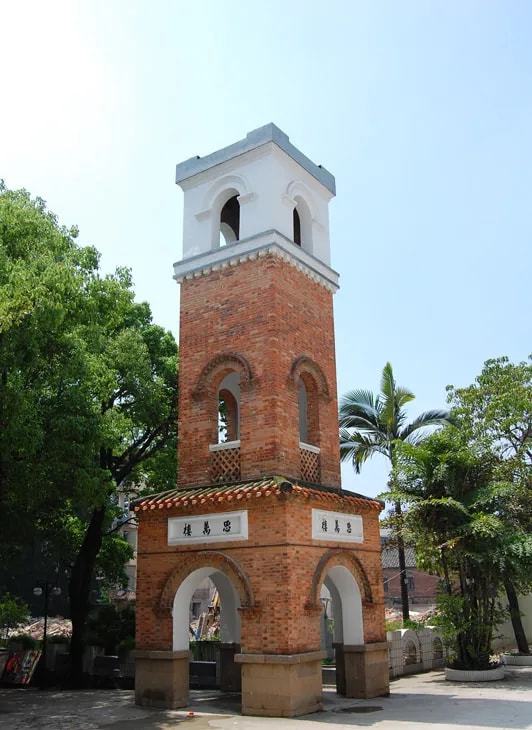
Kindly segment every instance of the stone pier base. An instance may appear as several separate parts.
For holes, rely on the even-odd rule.
[[[139,651],[135,651],[135,701],[137,705],[174,709],[186,706],[189,700],[189,651]]]
[[[299,654],[289,655],[245,654],[237,654],[234,660],[242,665],[242,714],[277,717],[292,717],[322,710],[322,690],[321,661],[327,655],[323,650]]]
[[[240,651],[240,645],[236,643],[221,643],[220,648],[220,690],[232,692],[241,692],[241,671],[242,665],[235,662],[235,657]]]
[[[337,681],[337,689],[338,693],[347,697],[366,699],[379,696],[385,696],[389,694],[389,669],[388,646],[387,642],[379,642],[362,645],[351,645],[335,644]]]

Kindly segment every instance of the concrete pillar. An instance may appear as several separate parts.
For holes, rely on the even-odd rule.
[[[137,705],[174,709],[186,706],[189,700],[189,651],[147,651],[137,650],[135,654],[135,701]]]
[[[322,687],[321,662],[327,653],[321,650],[292,655],[237,654],[234,660],[242,665],[242,714],[275,717],[292,717],[322,710]]]
[[[235,655],[240,652],[240,645],[236,643],[222,643],[220,646],[220,690],[225,691],[241,692],[241,664],[235,662]]]
[[[335,644],[337,660],[337,690],[339,694],[349,697],[366,699],[379,696],[387,696],[389,692],[389,670],[388,647],[387,641],[360,645],[343,645],[341,649]]]

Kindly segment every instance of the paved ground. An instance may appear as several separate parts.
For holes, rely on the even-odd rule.
[[[104,728],[111,730],[169,730],[179,726],[181,730],[320,730],[320,725],[329,724],[340,730],[360,726],[371,727],[377,730],[424,730],[430,727],[439,730],[525,729],[532,728],[532,668],[513,668],[503,681],[494,683],[463,684],[446,682],[441,671],[401,678],[391,684],[391,696],[367,701],[339,698],[331,689],[324,692],[325,708],[323,712],[291,720],[283,719],[244,717],[239,714],[240,701],[238,695],[221,695],[216,692],[192,691],[190,707],[179,711],[146,710],[133,705],[133,693],[129,691],[107,690],[68,692],[41,691],[32,689],[0,689],[0,729],[5,730],[93,730]],[[188,717],[189,710],[194,712],[194,717]]]

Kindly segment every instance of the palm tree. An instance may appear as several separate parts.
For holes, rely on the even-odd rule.
[[[340,451],[342,461],[351,460],[356,473],[359,473],[364,462],[376,454],[381,454],[389,460],[392,468],[390,480],[394,480],[395,450],[398,441],[403,441],[414,444],[422,440],[427,434],[424,428],[451,423],[448,410],[433,410],[422,413],[410,423],[406,422],[407,418],[404,406],[415,398],[414,394],[407,389],[396,385],[391,364],[387,363],[382,372],[380,394],[376,395],[366,390],[353,390],[344,395],[340,404]],[[403,620],[409,620],[409,607],[404,544],[400,528],[402,515],[401,502],[394,502],[394,509],[398,525],[397,538]]]

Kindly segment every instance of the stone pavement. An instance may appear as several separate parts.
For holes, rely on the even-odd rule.
[[[371,700],[355,700],[338,697],[330,687],[324,691],[324,712],[294,719],[244,717],[239,714],[239,696],[206,691],[191,691],[191,707],[177,711],[160,711],[136,707],[133,703],[133,692],[120,690],[52,691],[41,692],[35,689],[0,689],[0,730],[93,730],[104,728],[111,730],[168,730],[178,727],[182,730],[320,730],[321,724],[329,724],[340,730],[360,726],[370,727],[376,730],[424,730],[430,727],[437,730],[532,729],[532,668],[511,668],[502,682],[467,684],[445,682],[442,671],[400,678],[392,682],[390,697]],[[194,718],[186,717],[189,711],[194,711]]]

